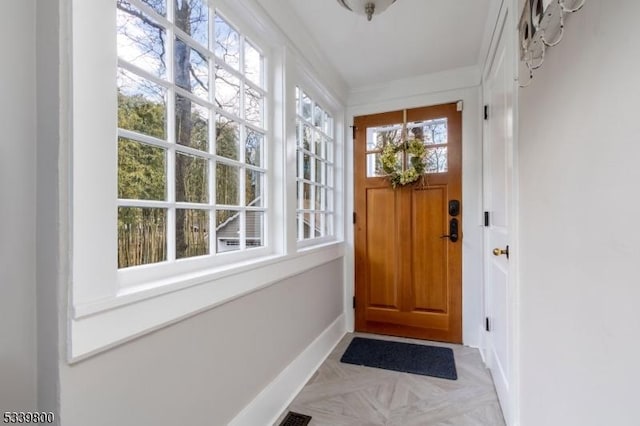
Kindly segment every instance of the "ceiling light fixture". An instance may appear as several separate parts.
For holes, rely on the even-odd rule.
[[[347,9],[358,14],[367,16],[368,21],[371,21],[373,16],[381,13],[391,5],[397,1],[395,0],[338,0],[338,3]]]

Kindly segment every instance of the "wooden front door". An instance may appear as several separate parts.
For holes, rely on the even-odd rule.
[[[360,331],[458,343],[462,341],[461,261],[462,253],[461,128],[461,115],[455,103],[407,110],[407,134],[422,140],[427,148],[426,171],[421,181],[394,189],[384,175],[379,162],[380,152],[386,143],[400,140],[404,118],[403,111],[355,117],[355,217],[356,330]],[[455,243],[448,237],[451,219],[457,220],[459,238]],[[450,203],[453,199],[460,201],[460,212],[450,211]]]

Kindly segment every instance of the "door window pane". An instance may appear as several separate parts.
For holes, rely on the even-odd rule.
[[[447,147],[439,147],[435,148],[428,148],[426,158],[426,173],[438,173],[447,172],[448,168],[447,153]]]

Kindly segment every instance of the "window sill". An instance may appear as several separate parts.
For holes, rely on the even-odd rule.
[[[345,254],[343,242],[334,242],[312,247],[291,255],[266,256],[262,258],[224,269],[217,269],[181,276],[170,281],[157,282],[123,290],[114,298],[91,304],[74,306],[69,319],[68,362],[73,363],[165,326],[248,294],[341,257]]]

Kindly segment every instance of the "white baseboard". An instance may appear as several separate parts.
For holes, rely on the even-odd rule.
[[[252,401],[230,422],[228,426],[242,426],[273,425],[282,412],[296,396],[346,333],[345,317],[343,313],[327,328],[296,358]]]

